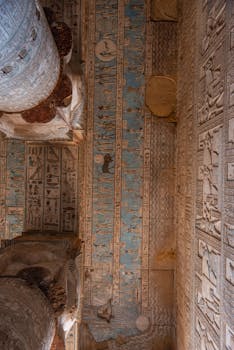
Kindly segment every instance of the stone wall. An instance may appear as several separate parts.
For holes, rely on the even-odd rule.
[[[180,25],[179,80],[178,100],[179,104],[179,113],[177,157],[178,178],[177,185],[178,220],[177,234],[178,250],[177,277],[177,308],[178,332],[177,336],[179,349],[204,349],[208,346],[212,349],[231,349],[233,345],[233,319],[231,301],[233,294],[233,182],[233,119],[231,115],[233,107],[232,95],[233,75],[233,63],[231,59],[233,47],[233,19],[234,9],[232,1],[200,1],[193,4],[195,8],[187,1],[180,1],[180,8],[182,13]]]
[[[195,66],[196,42],[196,9],[195,2],[188,1],[180,1],[180,13],[178,27],[179,46],[178,59],[178,104],[177,117],[178,121],[177,126],[177,152],[176,163],[177,170],[176,193],[176,216],[177,238],[177,258],[176,281],[177,307],[176,319],[177,321],[177,349],[182,350],[192,349],[193,343],[192,329],[193,325],[193,253],[194,229],[194,188],[195,176],[194,172],[195,156],[195,131],[194,108],[194,88]]]

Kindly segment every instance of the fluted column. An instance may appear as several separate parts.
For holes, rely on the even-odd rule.
[[[0,0],[0,111],[11,112],[18,112],[29,109],[37,105],[48,97],[54,89],[58,80],[60,72],[60,60],[57,48],[55,44],[47,22],[38,0]]]

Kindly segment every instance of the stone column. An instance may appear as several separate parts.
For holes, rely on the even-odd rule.
[[[0,348],[3,350],[11,349],[18,350],[46,350],[50,348],[55,332],[55,322],[53,310],[49,302],[40,289],[33,286],[23,279],[10,277],[12,278],[0,278],[0,312],[1,316],[0,321]]]
[[[37,0],[10,0],[8,1],[0,0],[0,98],[0,111],[9,112],[18,112],[30,109],[45,100],[53,91],[57,83],[60,73],[60,61],[59,54],[50,30],[42,8]]]
[[[66,234],[44,233],[25,233],[21,236],[10,241],[3,241],[4,245],[0,251],[0,350],[48,350],[52,349],[65,350],[65,339],[71,328],[75,322],[80,304],[79,262],[76,258],[80,251],[80,241],[74,236]]]

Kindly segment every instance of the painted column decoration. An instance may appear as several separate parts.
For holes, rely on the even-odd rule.
[[[20,1],[12,0],[10,1],[1,1],[0,6],[0,34],[1,38],[0,45],[0,110],[7,112],[20,112],[34,107],[48,97],[52,92],[57,84],[60,72],[60,61],[59,54],[50,30],[42,8],[38,2],[27,0]]]
[[[81,117],[83,106],[83,93],[79,67],[79,58],[72,56],[72,34],[70,28],[63,22],[57,22],[53,12],[47,8],[43,9],[38,0],[33,1],[27,0],[20,1],[13,0],[5,2],[0,1],[0,82],[0,130],[8,137],[29,140],[44,140],[57,139],[70,140],[79,141],[82,137]]]

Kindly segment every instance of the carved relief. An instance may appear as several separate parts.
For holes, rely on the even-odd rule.
[[[217,42],[218,37],[222,34],[222,32],[225,27],[225,13],[226,3],[220,5],[220,1],[216,1],[212,7],[209,6],[208,1],[205,1],[205,3],[203,9],[203,21],[205,28],[204,27],[204,32],[201,44],[201,50],[202,54],[206,54],[205,53],[210,47],[213,43]]]
[[[76,232],[77,214],[77,169],[78,155],[76,146],[60,145],[54,145],[48,146],[37,144],[28,144],[27,149],[27,187],[26,204],[27,208],[26,221],[26,230],[49,230],[67,232]]]
[[[5,237],[5,231],[6,211],[6,202],[5,204],[6,198],[6,141],[2,139],[4,138],[0,135],[0,239]]]
[[[232,83],[231,85],[230,83],[229,92],[229,105],[230,107],[234,105],[234,83]]]
[[[227,244],[228,244],[232,247],[234,247],[234,225],[231,225],[227,223],[224,226],[224,237]]]
[[[233,350],[234,346],[234,330],[232,330],[227,324],[226,327],[225,341],[226,349],[229,350]]]
[[[196,272],[199,279],[197,294],[197,304],[199,308],[203,313],[206,317],[209,322],[216,332],[218,332],[220,328],[220,296],[219,292],[220,284],[220,253],[208,244],[201,240],[199,240],[198,256],[201,258],[201,273]]]
[[[200,320],[197,316],[196,321],[196,330],[198,334],[198,337],[196,342],[196,346],[195,350],[217,350],[219,349],[215,342],[212,338],[210,334],[205,326]]]
[[[233,143],[234,141],[234,118],[232,118],[229,120],[228,129],[228,141]]]
[[[221,65],[217,62],[219,55],[216,51],[216,54],[211,55],[202,67],[201,69],[200,86],[200,94],[201,92],[198,111],[198,121],[200,125],[222,113],[224,108],[224,85],[223,70]]]
[[[234,261],[228,258],[226,258],[226,278],[230,283],[234,285]]]
[[[222,140],[221,125],[199,135],[199,151],[202,151],[203,155],[203,164],[199,168],[198,180],[202,182],[202,209],[198,210],[196,222],[196,226],[202,230],[219,238],[221,231],[221,220],[220,201],[221,189],[220,189],[222,177],[221,166],[221,152]]]
[[[227,179],[230,180],[234,180],[234,163],[229,163],[227,164],[228,168],[228,172]]]

